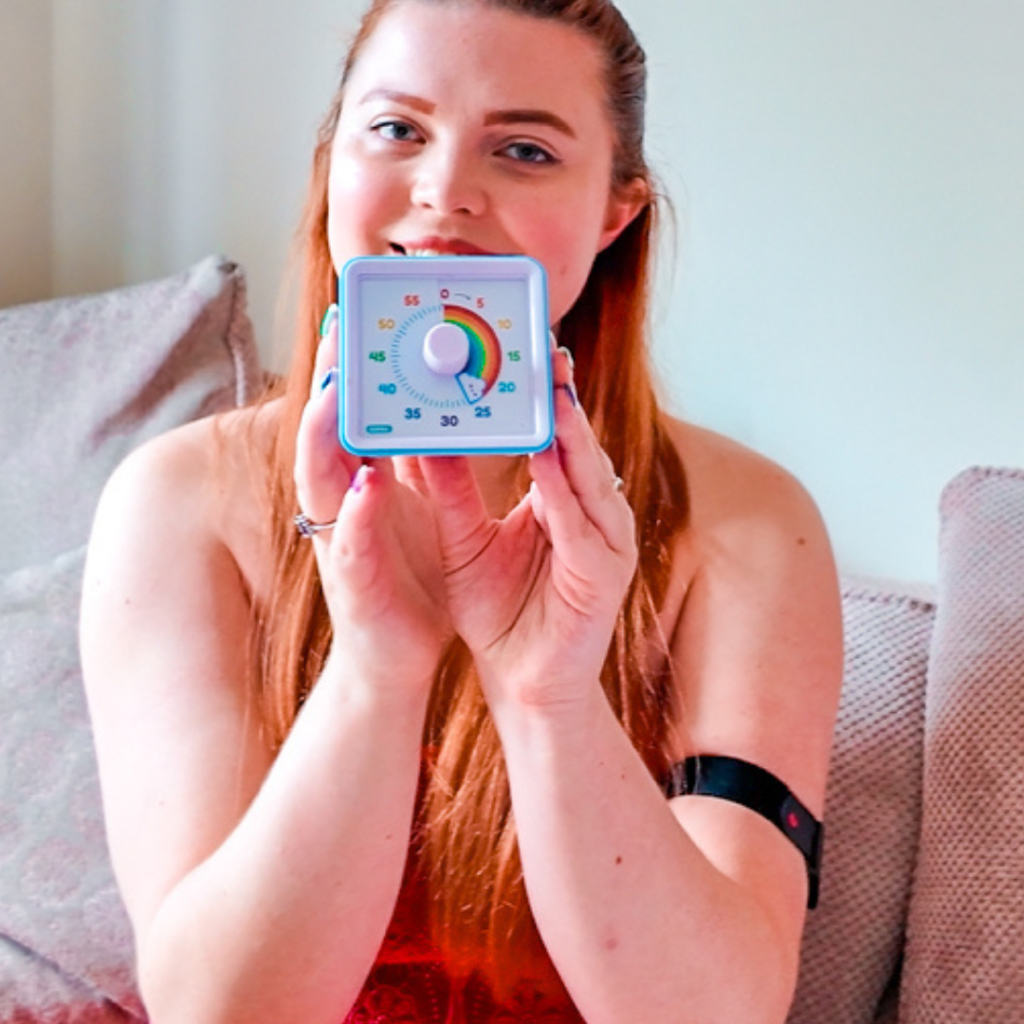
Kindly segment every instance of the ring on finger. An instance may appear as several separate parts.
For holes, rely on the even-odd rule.
[[[293,517],[293,522],[298,532],[302,537],[311,538],[317,534],[332,529],[336,524],[336,520],[323,523],[317,523],[313,521],[304,513],[301,512]]]

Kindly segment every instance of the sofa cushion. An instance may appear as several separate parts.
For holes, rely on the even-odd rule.
[[[99,493],[113,468],[135,444],[183,422],[248,400],[260,383],[256,350],[245,306],[244,278],[239,268],[220,257],[209,257],[181,274],[157,281],[96,295],[54,300],[0,311],[0,479],[0,571],[38,563],[86,542]]]
[[[129,925],[116,889],[106,848],[96,765],[79,666],[77,624],[85,551],[84,547],[42,565],[16,570],[0,579],[0,851],[0,1021],[17,1020],[16,1011],[38,1021],[104,1020],[113,1003],[122,1008],[110,1020],[124,1019],[125,1012],[143,1015],[134,987],[132,943]]]
[[[844,580],[845,673],[827,792],[821,904],[809,913],[802,950],[800,975],[789,1024],[863,1024],[875,1020],[883,994],[898,968],[919,823],[925,675],[935,607],[927,592],[876,581]]]
[[[244,277],[238,266],[214,256],[171,278],[101,294],[0,310],[0,471],[4,480],[0,502],[0,1021],[102,1024],[142,1019],[143,1011],[134,987],[131,933],[112,875],[105,841],[96,767],[79,666],[77,625],[84,552],[98,495],[112,470],[128,451],[148,438],[191,419],[251,400],[263,383],[245,301]]]
[[[910,913],[901,1019],[909,1024],[994,1024],[1020,1021],[1024,1002],[1024,616],[1024,471],[972,468],[949,483],[941,499],[939,598],[928,681],[921,847]]]
[[[131,1024],[139,1022],[142,1018],[120,1007],[81,981],[64,974],[54,965],[0,934],[0,1020],[5,1024]]]

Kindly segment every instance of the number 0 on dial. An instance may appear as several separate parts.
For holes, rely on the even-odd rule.
[[[358,455],[520,453],[540,451],[550,444],[553,434],[551,366],[545,272],[538,262],[523,256],[450,257],[395,257],[359,257],[346,264],[339,279],[340,339],[339,437],[345,448]]]

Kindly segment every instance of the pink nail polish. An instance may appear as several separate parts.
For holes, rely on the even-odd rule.
[[[365,483],[370,471],[370,467],[364,463],[359,467],[350,484],[350,489],[356,493],[360,492]]]

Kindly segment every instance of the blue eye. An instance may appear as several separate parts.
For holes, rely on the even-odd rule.
[[[387,120],[372,125],[371,130],[378,135],[388,141],[402,142],[419,141],[419,135],[416,129],[408,123],[400,120]]]
[[[555,163],[555,159],[550,153],[535,143],[527,142],[515,142],[506,147],[504,152],[514,160],[527,163]]]

